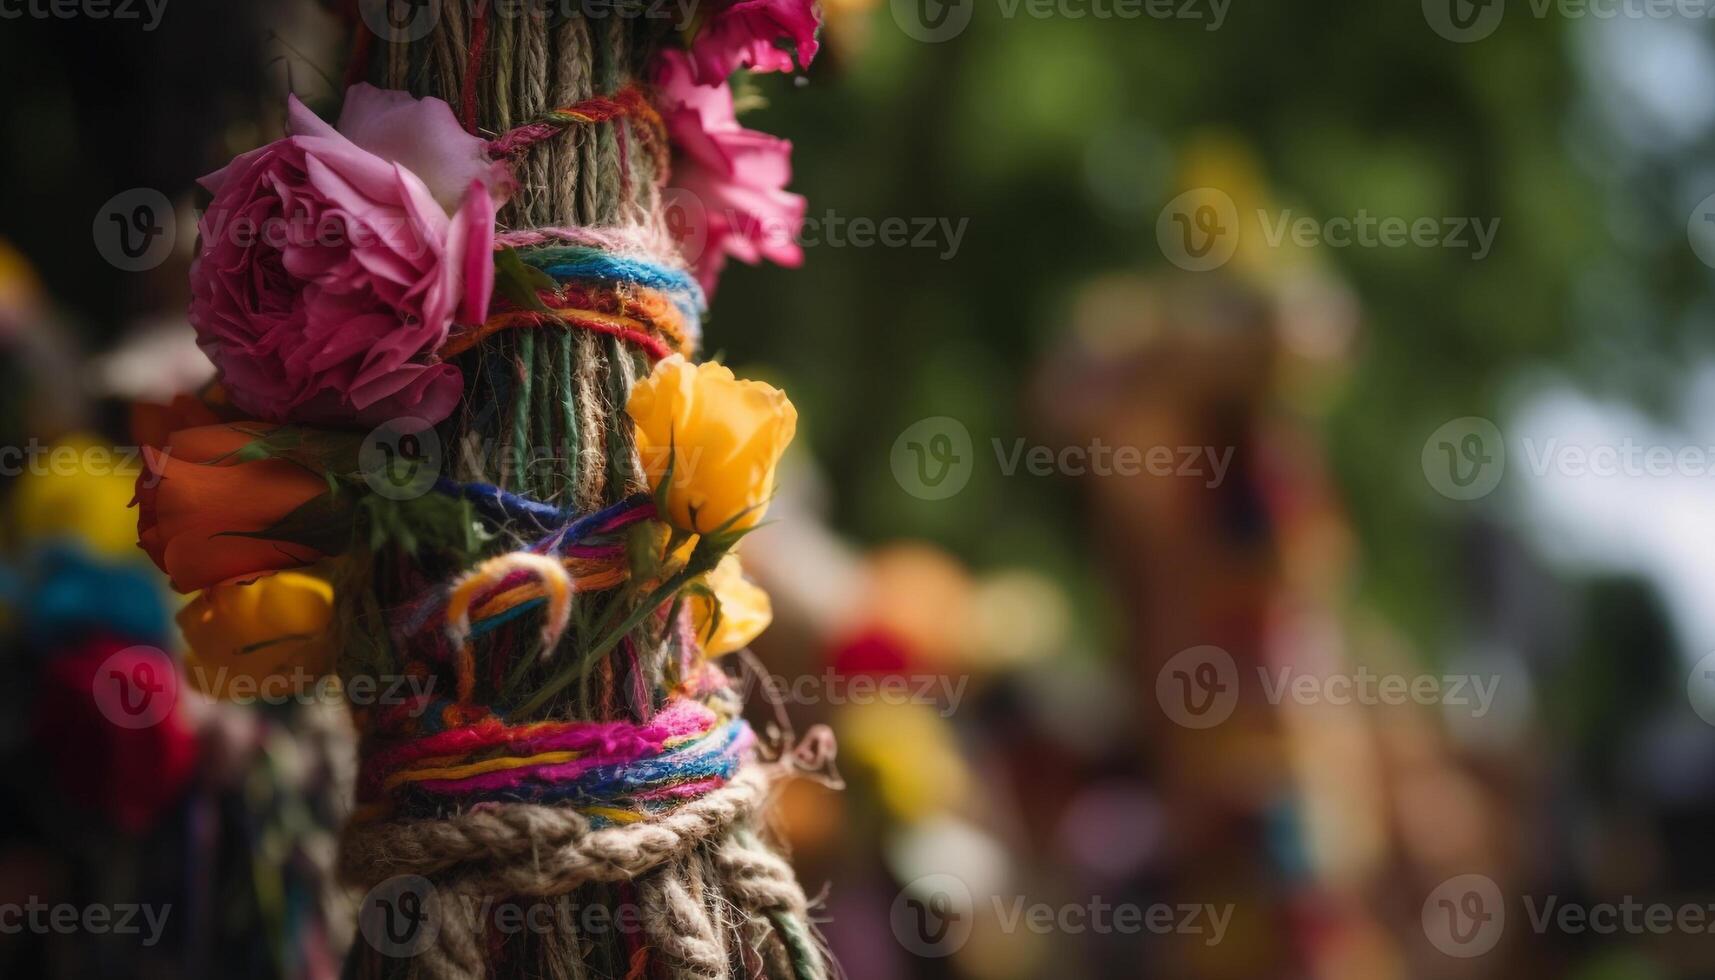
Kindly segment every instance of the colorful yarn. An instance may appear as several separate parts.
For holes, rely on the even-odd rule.
[[[439,353],[444,358],[457,357],[492,335],[512,328],[553,326],[585,329],[619,338],[658,361],[676,351],[690,356],[698,344],[706,298],[698,282],[682,267],[660,263],[643,256],[627,237],[576,229],[549,229],[500,235],[501,247],[518,248],[521,260],[556,280],[556,288],[536,290],[536,302],[526,309],[496,298],[494,312],[484,323],[454,332]]]
[[[598,591],[618,586],[628,575],[624,542],[611,539],[621,531],[656,514],[653,499],[640,493],[590,515],[568,516],[567,512],[485,484],[459,484],[443,478],[434,487],[440,493],[473,501],[489,513],[507,517],[522,514],[538,524],[559,523],[558,528],[523,549],[524,554],[557,558],[570,578],[569,585],[574,592]],[[401,641],[417,635],[432,622],[446,624],[459,617],[469,617],[461,626],[461,639],[493,630],[499,617],[510,619],[538,606],[547,594],[543,580],[520,568],[496,565],[474,585],[467,578],[450,590],[432,590],[394,613],[393,633]],[[449,609],[459,588],[469,590]],[[552,575],[539,565],[534,565],[544,575]]]
[[[657,173],[666,173],[667,165],[665,125],[661,117],[636,86],[628,86],[611,96],[596,96],[569,106],[549,110],[530,122],[509,131],[488,144],[489,153],[496,158],[511,157],[573,125],[609,122],[622,118],[630,118],[644,123],[645,141],[658,156]]]
[[[756,738],[744,720],[730,716],[730,706],[717,700],[718,707],[677,695],[648,722],[541,722],[509,726],[493,715],[459,727],[392,741],[372,736],[359,778],[358,800],[378,812],[428,813],[498,802],[562,802],[605,821],[623,822],[720,789],[736,772]]]
[[[629,577],[627,549],[620,535],[635,523],[655,517],[654,499],[642,493],[590,514],[574,515],[492,486],[440,481],[437,492],[473,502],[499,520],[523,516],[538,526],[559,525],[526,546],[485,560],[446,588],[434,590],[397,613],[393,629],[403,643],[436,623],[444,634],[456,676],[456,701],[434,701],[423,695],[409,706],[394,705],[366,716],[365,757],[359,781],[359,813],[376,820],[399,814],[438,815],[485,804],[524,802],[551,803],[575,808],[600,825],[627,823],[721,789],[735,775],[754,744],[755,736],[737,713],[723,674],[717,684],[706,670],[680,668],[686,684],[657,712],[632,645],[622,645],[634,691],[628,692],[633,716],[644,721],[506,723],[504,712],[474,703],[477,669],[474,639],[543,607],[540,654],[547,657],[568,625],[574,596],[617,586]],[[428,655],[431,644],[413,643]]]

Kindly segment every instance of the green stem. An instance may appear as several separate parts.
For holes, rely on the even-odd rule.
[[[574,680],[580,680],[586,677],[597,661],[617,646],[622,639],[641,624],[698,573],[686,566],[656,589],[643,601],[633,608],[618,628],[606,633],[598,628],[597,635],[603,636],[578,662],[552,677],[518,711],[514,717],[526,718],[531,716]]]

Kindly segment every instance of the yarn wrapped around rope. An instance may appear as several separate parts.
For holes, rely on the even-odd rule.
[[[684,610],[643,617],[644,625],[602,650],[592,623],[625,617],[626,558],[653,506],[624,406],[631,386],[668,352],[693,353],[700,340],[703,295],[678,258],[661,210],[668,158],[664,133],[641,85],[667,27],[656,18],[590,17],[536,0],[497,7],[488,0],[442,0],[435,26],[422,38],[376,36],[357,24],[349,78],[445,99],[513,170],[518,190],[501,211],[498,242],[555,283],[532,304],[499,303],[487,323],[452,338],[446,352],[468,379],[462,410],[438,431],[449,461],[437,495],[488,530],[481,543],[382,544],[341,583],[344,678],[427,673],[442,698],[355,712],[363,739],[359,805],[341,840],[341,877],[374,896],[403,881],[427,881],[437,910],[433,940],[406,952],[357,941],[344,971],[348,978],[459,980],[517,977],[826,980],[833,968],[810,923],[810,901],[765,831],[768,796],[779,780],[819,770],[830,747],[820,731],[801,748],[752,736],[724,674],[701,657]],[[552,912],[523,932],[500,929],[496,902]],[[573,912],[635,910],[636,928],[588,928]],[[555,685],[575,665],[582,668],[580,683]]]

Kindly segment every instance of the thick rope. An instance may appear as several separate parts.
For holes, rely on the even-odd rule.
[[[726,786],[648,820],[594,830],[590,818],[566,808],[528,804],[493,806],[441,819],[390,821],[349,826],[342,842],[340,865],[342,878],[366,889],[399,874],[436,877],[463,894],[545,896],[562,894],[586,883],[630,880],[730,829],[760,808],[779,769],[756,764],[739,772]]]

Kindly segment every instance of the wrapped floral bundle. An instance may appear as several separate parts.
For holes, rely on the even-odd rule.
[[[728,79],[735,71],[795,71],[815,55],[817,15],[809,0],[727,0],[700,5],[684,31],[647,15],[586,17],[555,4],[444,1],[427,23],[356,25],[349,87],[333,124],[292,99],[286,137],[243,155],[209,178],[190,317],[221,376],[203,398],[156,410],[138,502],[140,542],[180,590],[202,593],[180,616],[197,664],[251,679],[336,672],[362,733],[356,806],[342,843],[342,874],[367,894],[346,973],[355,977],[828,977],[831,968],[810,924],[806,895],[762,829],[761,812],[777,779],[825,767],[830,741],[753,732],[718,657],[743,648],[769,621],[768,597],[743,577],[735,547],[762,518],[797,417],[784,393],[697,358],[704,307],[726,257],[796,264],[803,200],[787,192],[789,144],[738,125]]]

